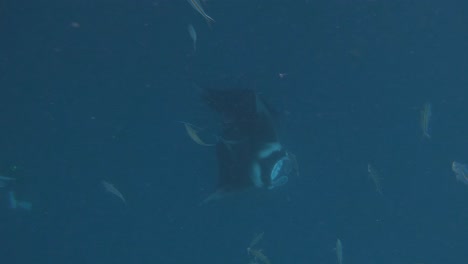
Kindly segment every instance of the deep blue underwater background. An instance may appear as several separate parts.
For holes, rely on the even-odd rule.
[[[264,232],[264,238],[258,246],[273,264],[337,263],[335,245],[338,237],[343,243],[343,263],[439,263],[450,264],[468,263],[468,186],[456,180],[451,168],[453,160],[468,164],[468,5],[462,1],[354,0],[309,1],[303,0],[208,0],[204,10],[217,21],[210,26],[185,0],[97,1],[58,0],[26,1],[2,0],[0,6],[0,175],[17,178],[0,190],[0,263],[166,263],[249,263],[251,259],[246,250],[254,234]],[[300,174],[278,190],[240,193],[202,206],[197,205],[215,190],[217,168],[214,148],[196,145],[187,135],[180,121],[190,122],[202,128],[205,141],[215,141],[219,119],[198,100],[201,89],[206,85],[222,86],[250,86],[268,99],[279,112],[279,127],[282,143],[297,156]],[[431,139],[424,139],[420,125],[420,110],[427,101],[432,104]],[[8,191],[14,191],[18,199],[32,202],[32,211],[9,208]],[[382,195],[377,192],[366,171],[370,163],[382,176]],[[125,196],[127,206],[103,188],[101,180],[113,183]],[[186,29],[192,23],[198,36],[196,52]]]

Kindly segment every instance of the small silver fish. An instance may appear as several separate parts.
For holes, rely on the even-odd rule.
[[[452,165],[452,169],[456,176],[456,179],[465,184],[468,184],[468,166],[464,164],[454,161],[453,161]]]
[[[368,175],[369,179],[373,182],[377,192],[378,193],[381,195],[383,195],[381,184],[382,178],[375,168],[370,164],[368,164]]]
[[[338,238],[336,242],[336,248],[337,260],[338,264],[342,264],[343,262],[343,254],[342,250],[343,250],[342,244],[340,239]]]
[[[423,137],[427,139],[429,139],[431,138],[430,131],[430,122],[432,113],[431,108],[431,103],[427,102],[424,105],[422,110],[421,111],[421,128],[423,133]]]
[[[184,125],[187,133],[192,140],[196,143],[202,146],[215,146],[215,144],[209,144],[204,142],[198,135],[199,129],[196,129],[192,124],[184,122],[182,122]]]
[[[127,203],[124,197],[120,191],[116,188],[115,189],[114,185],[108,182],[104,181],[102,181],[102,185],[104,186],[105,190],[111,193],[116,196],[123,201],[123,202],[126,206]]]
[[[196,32],[192,24],[189,24],[188,26],[188,30],[189,34],[192,39],[193,43],[193,48],[195,52],[196,50],[197,35]]]
[[[213,18],[212,18],[208,15],[207,15],[202,6],[199,0],[188,0],[189,4],[198,12],[203,16],[209,25],[213,22],[215,22]]]

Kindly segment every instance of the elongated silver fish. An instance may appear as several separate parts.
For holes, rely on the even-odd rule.
[[[336,248],[337,260],[338,264],[342,264],[343,262],[343,248],[341,240],[338,238],[336,242]]]
[[[464,164],[454,161],[453,161],[452,165],[452,169],[456,176],[456,179],[465,184],[468,184],[468,166]]]
[[[427,139],[429,139],[431,138],[430,131],[430,122],[432,113],[431,108],[431,103],[427,102],[424,105],[422,110],[421,111],[421,128],[423,133],[423,137]]]
[[[197,35],[196,32],[192,24],[189,24],[188,26],[188,30],[189,34],[192,39],[193,43],[193,48],[195,52],[196,50]]]
[[[383,195],[381,184],[381,181],[382,179],[380,175],[374,167],[370,164],[368,164],[368,176],[370,180],[374,183],[377,193],[380,193],[378,194]]]
[[[206,13],[203,8],[199,0],[187,0],[192,7],[203,16],[209,25],[213,22],[215,22],[213,18],[212,18],[207,14]]]
[[[102,184],[106,191],[110,192],[111,193],[120,199],[126,205],[127,203],[124,197],[120,191],[112,184],[108,182],[104,181],[102,181]]]

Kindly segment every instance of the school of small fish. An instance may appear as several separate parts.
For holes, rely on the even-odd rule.
[[[259,234],[255,235],[248,248],[247,249],[248,255],[250,259],[250,264],[271,264],[269,258],[265,255],[261,249],[256,249],[255,246],[262,240],[264,232]],[[430,128],[430,123],[432,115],[432,104],[426,101],[421,111],[420,122],[423,138],[427,139],[431,139]],[[375,169],[373,165],[369,163],[367,166],[367,171],[369,179],[371,180],[377,193],[383,195],[382,187],[381,184],[382,178],[379,172]],[[457,180],[468,185],[468,165],[453,161],[452,166],[452,170],[455,174]],[[198,135],[199,129],[195,129],[195,127],[188,123],[184,123],[186,131],[192,140],[198,144],[204,146],[211,146],[215,144],[207,144],[201,140]],[[343,264],[343,247],[342,242],[338,237],[335,247],[337,262],[339,264]],[[219,141],[229,145],[229,141],[220,138]],[[196,40],[196,35],[191,39]],[[234,145],[236,142],[232,142]]]
[[[0,188],[7,189],[8,203],[10,209],[29,211],[32,209],[32,203],[27,201],[18,200],[15,191],[7,188],[17,179],[5,176],[0,176]],[[247,249],[247,254],[251,264],[271,264],[270,259],[264,254],[262,249],[256,248],[263,238],[264,234],[263,232],[254,236]],[[429,140],[432,136],[431,132],[432,104],[429,102],[425,102],[422,107],[420,113],[420,128],[424,139]],[[200,136],[201,129],[187,122],[182,122],[188,135],[192,141],[201,146],[210,147],[215,146],[215,144],[205,142]],[[451,167],[457,181],[462,183],[468,185],[468,165],[453,160]],[[368,178],[371,180],[378,194],[383,195],[381,183],[382,179],[381,175],[377,171],[374,166],[369,163],[367,167]],[[194,10],[206,21],[209,26],[216,21],[212,17],[208,15],[204,9],[202,2],[198,0],[187,0]],[[125,205],[128,205],[124,196],[112,183],[103,180],[101,183],[105,191],[117,198]],[[197,52],[197,33],[193,24],[187,24],[187,31],[192,41],[193,52]],[[343,245],[341,240],[337,238],[335,247],[336,255],[336,263],[343,264]],[[219,141],[229,146],[238,143],[237,141],[218,138]],[[281,79],[288,74],[281,73],[279,75]],[[296,156],[289,154],[294,157],[294,161]],[[295,164],[297,170],[297,161]]]

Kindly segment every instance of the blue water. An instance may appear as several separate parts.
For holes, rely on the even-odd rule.
[[[17,178],[0,189],[0,263],[175,263],[250,263],[247,247],[255,233],[266,232],[258,247],[273,263],[337,263],[334,247],[338,238],[343,242],[343,263],[431,263],[458,264],[468,262],[468,186],[456,180],[450,168],[453,161],[468,163],[468,52],[467,5],[460,2],[384,0],[329,1],[281,0],[206,1],[205,10],[215,21],[211,26],[184,0],[103,1],[5,1],[0,2],[0,175]],[[276,190],[242,193],[199,207],[198,203],[215,191],[217,169],[214,149],[197,145],[186,135],[181,120],[203,127],[203,136],[208,141],[215,139],[218,118],[200,102],[198,95],[204,85],[230,86],[235,83],[252,87],[270,101],[280,112],[279,129],[282,142],[298,157],[300,175]],[[420,110],[427,101],[432,104],[431,139],[425,139],[420,128]],[[382,196],[377,192],[367,173],[369,163],[381,174]],[[20,200],[32,202],[32,210],[12,209],[9,205],[10,190]],[[127,199],[127,206],[101,186],[102,179],[113,183]],[[198,34],[196,53],[186,29],[192,23]]]

